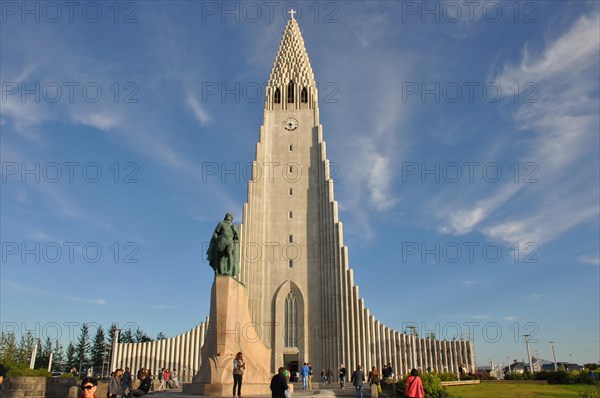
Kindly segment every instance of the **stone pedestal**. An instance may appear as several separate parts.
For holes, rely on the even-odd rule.
[[[196,395],[231,397],[233,386],[233,360],[238,352],[242,352],[246,364],[242,387],[242,396],[263,395],[271,395],[269,387],[271,378],[270,367],[271,353],[269,348],[264,344],[260,338],[261,329],[252,322],[249,311],[247,289],[243,284],[231,277],[216,275],[211,292],[211,304],[209,324],[204,344],[201,350],[202,364],[199,374],[195,376],[191,384],[183,384],[183,392]]]

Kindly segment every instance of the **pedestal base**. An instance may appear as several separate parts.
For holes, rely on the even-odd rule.
[[[263,395],[270,395],[270,382],[272,374],[270,372],[271,350],[260,340],[259,333],[255,328],[250,316],[247,291],[244,285],[232,277],[216,275],[211,292],[211,306],[209,323],[204,344],[201,350],[202,363],[199,374],[195,376],[191,384],[184,384],[183,389],[185,393],[209,396],[233,397],[233,360],[238,352],[243,352],[245,367],[242,386],[242,396]]]

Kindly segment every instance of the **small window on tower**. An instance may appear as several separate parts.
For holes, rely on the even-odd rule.
[[[277,104],[281,103],[281,93],[279,88],[278,87],[275,91],[274,96],[274,103],[278,103]]]
[[[306,88],[303,88],[301,94],[301,103],[307,103],[308,101],[308,97]]]
[[[289,145],[289,151],[292,152],[293,150],[293,145]]]
[[[288,243],[293,243],[293,235],[289,235],[288,238]]]
[[[294,212],[290,211],[288,216],[290,220],[291,219],[293,218],[293,213]]]
[[[293,194],[293,188],[289,188],[289,195],[292,196]]]
[[[294,83],[295,82],[291,81],[290,82],[288,85],[288,95],[287,102],[290,103],[294,103]]]
[[[289,268],[293,268],[293,260],[288,260],[288,262]]]

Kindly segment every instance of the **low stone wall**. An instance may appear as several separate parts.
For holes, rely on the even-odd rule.
[[[72,378],[35,377],[15,376],[6,378],[3,385],[7,391],[10,398],[58,398],[71,397],[70,391],[77,391],[78,379]]]
[[[461,381],[450,381],[442,382],[440,383],[444,386],[456,386],[463,385],[480,384],[481,381],[479,380],[465,380]]]
[[[498,384],[548,384],[546,380],[482,380],[481,382],[483,383]]]

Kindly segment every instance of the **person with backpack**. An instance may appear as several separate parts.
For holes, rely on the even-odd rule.
[[[412,368],[410,375],[407,380],[405,394],[407,398],[424,398],[425,396],[422,380],[419,378],[417,369]]]
[[[372,370],[369,374],[368,378],[368,382],[370,386],[371,396],[371,398],[378,398],[378,396],[380,385],[380,377],[378,372],[375,366],[374,367],[373,365]]]

